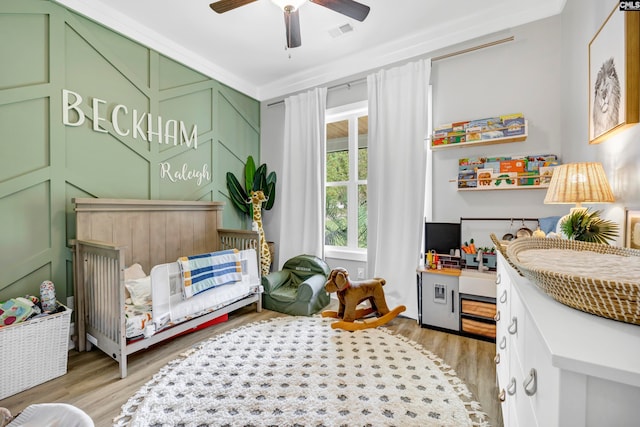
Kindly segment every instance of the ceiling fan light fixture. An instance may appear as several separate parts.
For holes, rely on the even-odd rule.
[[[270,0],[284,12],[284,18],[286,34],[287,49],[294,48],[301,46],[300,23],[298,10],[307,0]],[[308,0],[311,2],[361,22],[366,18],[371,8],[354,0]],[[217,0],[209,5],[211,9],[217,13],[223,13],[254,2],[258,0]],[[348,24],[340,27],[337,31],[344,33],[354,29]]]
[[[283,11],[288,7],[291,7],[293,11],[294,10],[298,10],[299,7],[307,1],[308,0],[270,0]]]

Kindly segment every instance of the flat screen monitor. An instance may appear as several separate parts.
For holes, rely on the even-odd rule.
[[[450,249],[459,249],[461,246],[461,227],[460,223],[434,222],[425,222],[425,252],[430,251],[435,249],[436,253],[441,254],[450,254]]]

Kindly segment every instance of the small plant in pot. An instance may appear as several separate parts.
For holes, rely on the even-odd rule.
[[[588,209],[573,209],[570,213],[561,220],[560,229],[568,239],[602,244],[609,244],[609,241],[614,240],[619,234],[619,228],[618,224],[612,221],[600,218],[601,211],[591,211]]]
[[[274,205],[276,193],[276,185],[277,177],[274,171],[267,173],[267,164],[261,164],[257,169],[254,160],[252,156],[248,156],[244,170],[243,185],[232,172],[226,172],[226,181],[230,199],[235,208],[241,213],[245,215],[252,216],[252,209],[250,200],[250,195],[251,191],[262,191],[266,197],[266,201],[262,203],[262,208],[269,211]]]

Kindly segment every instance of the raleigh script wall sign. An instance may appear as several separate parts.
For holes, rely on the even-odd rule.
[[[197,130],[197,125],[193,125],[190,132],[184,122],[171,119],[165,121],[161,116],[154,117],[151,113],[141,112],[135,109],[130,109],[122,104],[115,105],[111,110],[107,112],[107,101],[99,98],[91,98],[92,113],[90,117],[93,131],[103,133],[110,133],[103,125],[109,122],[116,134],[123,137],[130,136],[135,139],[162,144],[178,146],[183,145],[194,149],[198,149]],[[209,167],[206,163],[199,169],[193,169],[185,163],[179,168],[173,170],[169,162],[160,162],[159,167],[160,177],[171,182],[195,180],[198,186],[211,179]],[[84,99],[80,94],[63,88],[62,97],[63,125],[76,127],[81,126],[86,122],[86,115],[80,107]]]

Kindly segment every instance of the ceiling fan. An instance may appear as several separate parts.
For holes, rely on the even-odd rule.
[[[301,44],[299,17],[298,9],[306,0],[271,0],[276,4],[283,9],[286,31],[287,47],[292,48],[299,47]],[[308,0],[311,2],[325,7],[339,13],[362,22],[367,16],[370,10],[370,7],[352,0]],[[258,0],[220,0],[210,4],[211,9],[220,14],[248,4]]]

